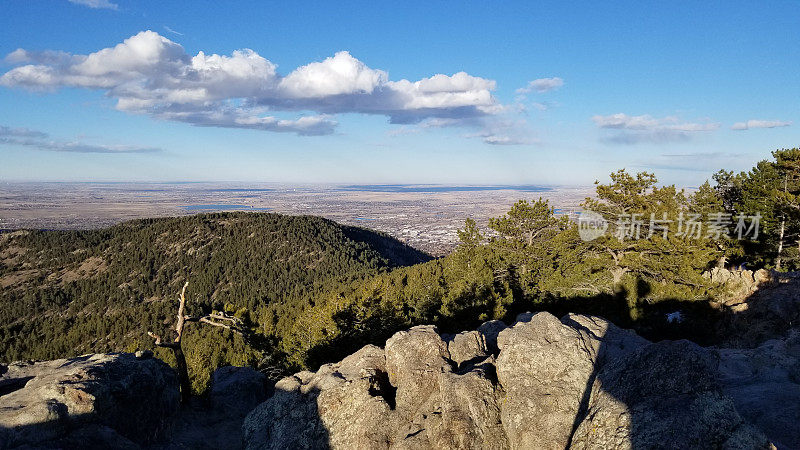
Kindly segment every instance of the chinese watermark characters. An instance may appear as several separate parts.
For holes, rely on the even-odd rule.
[[[621,241],[629,240],[650,239],[656,236],[666,239],[671,235],[677,238],[723,240],[723,239],[756,240],[759,235],[761,215],[757,213],[753,215],[733,215],[722,212],[709,213],[704,218],[702,214],[680,212],[676,217],[671,217],[665,212],[660,214],[652,213],[648,215],[641,213],[621,214],[616,217],[612,233],[614,237]],[[578,231],[583,241],[591,241],[605,235],[611,226],[608,220],[600,214],[592,211],[583,211],[578,218]]]

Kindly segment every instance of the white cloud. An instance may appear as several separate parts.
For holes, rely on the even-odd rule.
[[[643,142],[660,143],[688,141],[697,133],[714,131],[718,129],[721,124],[708,121],[696,122],[685,122],[676,117],[672,116],[661,118],[655,118],[649,115],[631,116],[621,113],[606,116],[596,115],[592,117],[592,121],[601,129],[611,130],[601,139],[606,142],[618,144],[634,144]]]
[[[98,77],[98,87],[117,84],[121,81],[145,75],[156,75],[175,68],[186,61],[185,54],[181,46],[151,31],[145,31],[125,40],[121,43],[112,48],[106,48],[86,56],[80,63],[68,68],[70,72],[77,76]],[[67,79],[64,84],[73,84]]]
[[[362,62],[353,57],[346,51],[341,51],[321,62],[315,62],[298,68],[281,80],[279,87],[292,98],[316,98],[347,94],[370,94],[379,86],[386,83],[388,76],[386,72],[369,68]]]
[[[453,92],[491,91],[496,88],[496,81],[472,76],[464,72],[459,72],[450,77],[442,74],[438,74],[428,78],[423,79],[415,83],[415,88],[420,92],[430,93]]]
[[[306,136],[327,135],[333,133],[338,122],[325,115],[311,116],[304,116],[294,120],[282,119],[272,116],[265,116],[247,111],[233,108],[223,108],[218,110],[178,111],[167,111],[157,114],[158,119],[189,123],[196,126],[248,129],[277,132],[288,132]]]
[[[647,115],[639,116],[629,116],[623,113],[614,114],[606,116],[596,115],[592,117],[593,122],[598,126],[602,128],[623,129],[630,129],[639,130],[652,128],[658,126],[659,121]]]
[[[36,63],[43,64],[56,65],[68,63],[72,60],[72,55],[66,52],[55,51],[32,52],[19,48],[10,53],[4,58],[4,62],[14,65],[36,62]]]
[[[67,0],[72,3],[85,6],[96,9],[118,9],[118,5],[107,0]]]
[[[483,136],[483,142],[492,145],[526,145],[534,143],[534,141],[530,141],[509,136],[503,135],[498,135],[491,134]]]
[[[733,130],[746,130],[756,128],[769,128],[786,127],[791,125],[793,123],[790,121],[766,120],[760,120],[752,119],[745,122],[738,122],[734,124],[731,128]]]
[[[0,145],[7,145],[31,147],[39,150],[76,153],[104,153],[113,154],[136,153],[155,153],[163,151],[162,149],[153,147],[145,147],[118,145],[107,145],[89,144],[75,141],[71,142],[53,140],[49,139],[49,135],[46,133],[25,128],[12,128],[5,126],[0,126]]]
[[[525,87],[515,90],[519,94],[527,94],[533,92],[543,93],[557,89],[564,85],[563,79],[559,77],[553,77],[551,78],[543,78],[530,81]]]
[[[558,104],[554,102],[532,102],[531,106],[540,111],[546,111],[552,108]]]
[[[417,81],[401,80],[391,81],[385,71],[371,68],[345,51],[321,61],[304,65],[283,76],[277,73],[277,66],[251,49],[236,50],[229,56],[200,52],[194,56],[188,55],[182,46],[152,31],[143,31],[115,46],[86,55],[75,55],[63,52],[30,52],[21,48],[7,56],[6,60],[17,66],[0,77],[0,85],[38,90],[50,90],[62,87],[78,87],[103,90],[110,97],[116,99],[118,110],[204,126],[252,128],[274,131],[291,131],[301,134],[332,134],[336,123],[329,115],[341,113],[358,113],[384,115],[396,124],[415,124],[434,117],[473,127],[480,118],[490,117],[505,111],[492,94],[497,84],[493,81],[460,72],[453,75],[438,74]],[[276,117],[275,112],[313,112],[290,121]]]

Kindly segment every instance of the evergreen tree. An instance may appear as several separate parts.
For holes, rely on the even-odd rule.
[[[616,290],[625,290],[629,296],[630,305],[635,316],[635,305],[644,290],[649,295],[655,283],[683,286],[691,289],[706,284],[700,275],[721,253],[703,233],[688,232],[682,219],[688,211],[684,193],[673,186],[658,187],[655,175],[643,171],[633,176],[623,169],[611,174],[611,183],[603,185],[597,182],[597,199],[587,198],[583,204],[583,208],[600,213],[609,224],[608,233],[588,243],[610,275],[608,282]],[[709,208],[706,189],[694,201],[703,200],[703,208]]]
[[[800,223],[800,148],[776,150],[772,153],[782,186],[779,185],[777,190],[774,194],[776,203],[780,213],[780,228],[776,253],[776,269],[781,270],[784,257],[784,248],[789,238],[793,236],[797,238],[797,250],[800,255],[800,231],[798,227]],[[792,259],[797,260],[797,254]]]
[[[554,209],[550,206],[548,201],[541,198],[531,204],[525,200],[521,200],[514,204],[504,216],[490,219],[489,228],[495,231],[503,238],[509,241],[515,241],[523,245],[532,246],[535,239],[544,239],[552,235],[559,228],[559,221],[554,214]]]
[[[479,245],[484,241],[484,236],[480,231],[475,221],[468,217],[465,221],[465,225],[463,230],[457,230],[457,234],[460,242],[459,247],[466,250],[473,249]]]

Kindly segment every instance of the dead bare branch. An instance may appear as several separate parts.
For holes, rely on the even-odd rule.
[[[186,322],[200,322],[229,330],[246,338],[249,333],[243,322],[239,319],[222,312],[215,312],[202,316],[192,316],[186,315],[186,302],[185,293],[189,283],[187,281],[183,286],[179,295],[179,304],[176,323],[174,329],[176,336],[173,342],[164,342],[160,336],[148,331],[147,334],[155,340],[155,345],[159,347],[168,348],[172,349],[174,355],[176,360],[176,367],[181,388],[181,400],[185,403],[189,401],[191,389],[186,359],[181,346],[182,336]]]
[[[175,329],[177,336],[175,339],[175,343],[180,343],[185,322],[185,292],[188,285],[188,281],[186,281],[181,291],[179,298],[179,307],[177,315],[177,319]]]

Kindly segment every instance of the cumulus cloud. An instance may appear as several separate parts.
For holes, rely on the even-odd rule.
[[[85,6],[96,9],[118,9],[118,5],[107,0],[67,0],[71,3],[80,5]]]
[[[385,71],[371,69],[362,62],[353,57],[347,51],[341,51],[321,62],[314,62],[296,69],[280,81],[279,86],[289,98],[323,98],[333,96],[351,94],[371,94],[374,90],[388,81],[388,75]]]
[[[479,120],[499,113],[504,109],[491,94],[496,86],[494,81],[460,72],[453,75],[438,74],[416,81],[401,79],[393,82],[385,71],[371,68],[345,51],[323,60],[298,67],[284,76],[278,73],[276,65],[251,49],[236,50],[229,55],[199,53],[192,57],[178,44],[152,31],[143,31],[117,45],[86,55],[78,55],[62,52],[34,52],[18,49],[6,57],[6,61],[18,66],[0,76],[0,85],[35,90],[51,90],[63,87],[76,87],[103,91],[116,101],[116,108],[129,113],[146,114],[159,119],[184,122],[199,126],[249,128],[306,135],[332,134],[337,123],[331,116],[341,113],[361,113],[387,116],[392,124],[418,124],[430,118],[447,119],[472,127]],[[293,119],[280,118],[279,113],[301,115]]]
[[[517,94],[527,94],[533,92],[542,93],[558,89],[564,85],[563,79],[559,77],[553,77],[551,78],[543,78],[530,81],[525,87],[517,89]]]
[[[760,120],[752,119],[745,122],[738,122],[734,124],[731,128],[733,130],[746,130],[756,128],[769,128],[786,127],[791,125],[793,123],[790,121],[766,120]]]
[[[634,144],[646,142],[655,143],[683,142],[689,140],[698,133],[714,131],[719,128],[720,124],[707,121],[699,122],[685,122],[676,117],[655,118],[649,115],[632,116],[622,113],[604,116],[600,115],[593,116],[592,120],[598,127],[610,131],[600,139],[605,142],[616,144]]]
[[[51,65],[59,65],[66,64],[73,61],[72,55],[66,52],[58,51],[50,51],[32,52],[19,48],[7,55],[3,60],[8,64],[15,65],[33,63]]]
[[[117,145],[104,145],[90,144],[79,142],[68,142],[49,139],[49,135],[43,132],[24,128],[13,128],[5,126],[0,126],[0,144],[30,147],[40,150],[61,152],[84,153],[108,153],[113,154],[136,153],[155,153],[163,151],[161,148]]]

